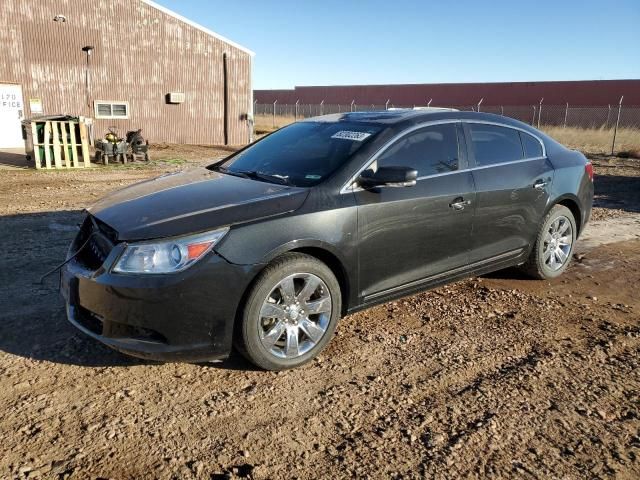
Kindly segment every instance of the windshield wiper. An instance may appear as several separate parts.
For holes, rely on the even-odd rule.
[[[290,183],[287,176],[276,174],[270,174],[265,172],[257,171],[242,171],[236,173],[241,173],[248,178],[250,178],[271,183],[275,183],[285,185],[290,185]]]
[[[232,170],[223,166],[213,166],[211,169],[222,173],[240,177],[252,179],[285,185],[291,185],[291,184],[287,176],[276,174],[271,174],[259,171],[250,171]]]
[[[216,171],[226,174],[234,176],[236,176],[244,178],[250,178],[250,176],[244,172],[231,170],[226,167],[222,166],[214,166],[209,169]]]

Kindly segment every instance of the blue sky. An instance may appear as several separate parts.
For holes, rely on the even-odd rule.
[[[291,88],[295,85],[317,85],[562,80],[640,78],[640,0],[528,1],[451,0],[447,1],[367,0],[281,0],[155,0],[163,5],[256,52],[254,63],[254,89]]]

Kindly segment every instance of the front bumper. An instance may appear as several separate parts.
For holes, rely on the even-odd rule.
[[[231,264],[212,251],[197,264],[183,272],[166,275],[128,275],[114,274],[102,268],[92,272],[76,261],[69,262],[61,271],[60,283],[69,321],[83,332],[110,347],[129,355],[151,360],[196,362],[225,358],[231,351],[234,322],[243,294],[259,267]]]

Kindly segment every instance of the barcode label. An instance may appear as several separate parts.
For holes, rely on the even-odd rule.
[[[354,141],[358,141],[360,142],[372,135],[366,132],[350,131],[340,131],[336,133],[330,138],[342,139]]]

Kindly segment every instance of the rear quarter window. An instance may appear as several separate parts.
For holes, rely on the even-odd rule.
[[[543,156],[543,149],[541,144],[536,138],[531,135],[524,132],[519,132],[524,150],[525,158],[534,158]]]

